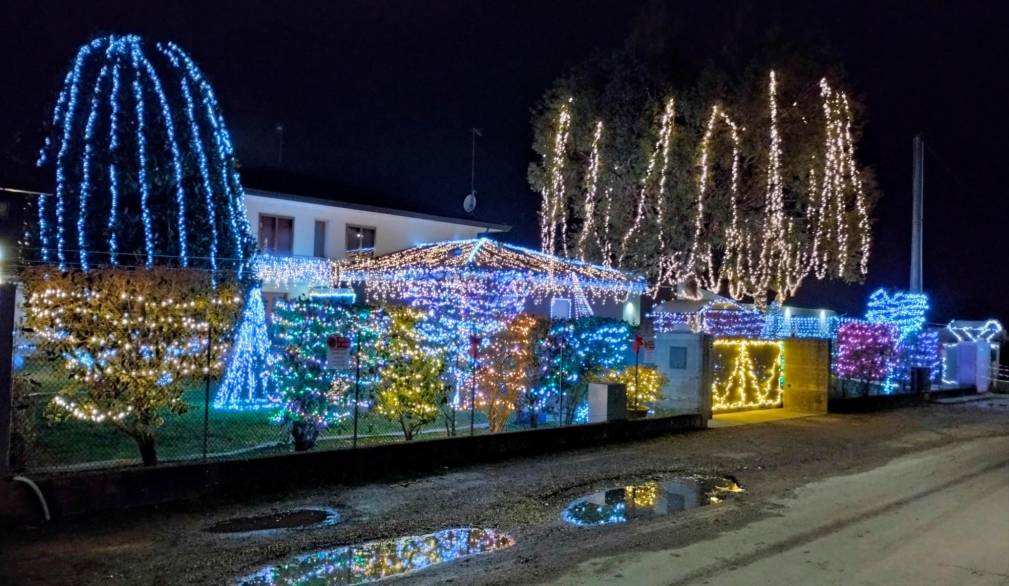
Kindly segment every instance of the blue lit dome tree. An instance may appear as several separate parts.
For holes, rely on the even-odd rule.
[[[55,419],[80,419],[114,427],[136,440],[145,464],[156,464],[155,433],[169,415],[187,411],[183,392],[205,374],[225,374],[220,393],[233,405],[247,400],[265,404],[260,364],[268,348],[262,300],[250,266],[256,248],[249,227],[234,149],[212,88],[190,57],[174,43],[147,44],[135,35],[100,37],[79,48],[60,90],[48,134],[38,160],[39,166],[54,169],[53,194],[38,198],[27,249],[38,265],[24,270],[27,323],[37,332],[42,353],[64,359],[71,383],[63,386],[50,405]],[[56,319],[65,312],[77,320]]]
[[[222,271],[241,277],[254,251],[234,149],[213,90],[191,58],[173,42],[148,44],[135,35],[99,37],[80,48],[65,78],[56,103],[49,133],[41,150],[38,165],[55,169],[53,195],[39,199],[35,227],[28,234],[36,260],[66,268],[88,269],[98,265],[164,265]]]

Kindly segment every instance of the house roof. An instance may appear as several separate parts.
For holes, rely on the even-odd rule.
[[[484,238],[425,244],[373,258],[351,258],[341,262],[341,279],[347,281],[360,281],[367,282],[418,279],[455,272],[475,278],[501,276],[507,279],[523,279],[534,282],[562,287],[573,286],[597,293],[634,292],[639,293],[646,287],[643,277],[615,269],[550,255],[537,251]]]
[[[507,232],[512,226],[487,221],[473,216],[463,216],[444,213],[441,207],[428,204],[419,204],[417,198],[396,197],[380,191],[353,185],[331,179],[291,172],[269,167],[261,167],[241,170],[242,183],[247,194],[366,211],[410,217],[485,228],[489,232]]]

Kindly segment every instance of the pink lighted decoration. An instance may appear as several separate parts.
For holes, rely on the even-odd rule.
[[[899,334],[898,328],[894,324],[855,322],[840,325],[837,334],[838,351],[835,371],[840,377],[870,381],[884,381],[898,353],[897,342]]]

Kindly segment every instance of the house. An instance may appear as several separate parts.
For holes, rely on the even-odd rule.
[[[328,287],[331,283],[331,261],[355,255],[382,255],[430,242],[472,239],[490,233],[507,232],[511,226],[484,221],[473,217],[442,215],[428,212],[414,200],[395,200],[386,195],[366,191],[326,180],[270,170],[251,170],[243,174],[249,223],[262,254],[258,267],[268,311],[277,298],[296,297],[314,287]]]

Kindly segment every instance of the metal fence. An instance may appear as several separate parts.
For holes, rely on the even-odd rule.
[[[15,357],[13,380],[10,464],[13,472],[54,472],[109,468],[141,464],[138,443],[112,423],[61,417],[52,404],[62,387],[73,384],[62,358],[37,351],[27,353],[22,350]],[[280,422],[280,405],[244,410],[224,409],[213,405],[218,381],[197,378],[191,381],[182,394],[185,410],[181,414],[161,413],[165,423],[156,429],[155,446],[159,463],[257,457],[290,452],[294,449],[290,424]],[[321,430],[312,450],[347,449],[404,441],[403,431],[398,422],[382,416],[369,408],[369,397],[362,396],[355,426],[351,402],[344,417]],[[487,419],[480,410],[455,409],[442,405],[436,418],[415,434],[412,442],[450,436],[488,433]],[[548,411],[533,416],[517,412],[505,429],[511,431],[565,424]]]

